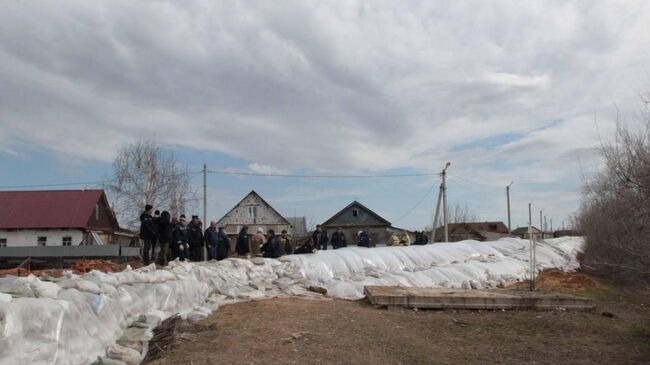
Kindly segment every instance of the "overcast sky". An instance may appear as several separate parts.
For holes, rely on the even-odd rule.
[[[596,147],[613,135],[617,110],[627,122],[640,107],[638,94],[650,88],[650,2],[646,1],[280,1],[22,1],[0,2],[0,186],[98,180],[110,172],[110,163],[118,147],[142,136],[153,136],[198,170],[206,162],[211,169],[267,172],[371,174],[434,172],[450,161],[450,205],[462,204],[479,213],[482,220],[505,220],[505,186],[513,180],[513,226],[525,224],[530,199],[559,223],[578,207],[583,177],[595,173],[600,163]],[[258,190],[285,215],[309,215],[314,222],[324,220],[355,198],[400,226],[419,229],[430,221],[438,183],[438,177],[340,181],[335,180],[210,177],[210,216],[219,217],[250,190]]]

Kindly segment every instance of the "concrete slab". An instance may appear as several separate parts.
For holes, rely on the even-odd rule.
[[[591,310],[595,307],[594,300],[564,294],[517,291],[491,290],[472,290],[437,288],[390,287],[374,286],[366,286],[364,290],[366,295],[372,304],[380,306],[395,307],[442,309],[487,309],[491,310],[506,309],[540,309],[545,310],[562,308],[568,310]]]

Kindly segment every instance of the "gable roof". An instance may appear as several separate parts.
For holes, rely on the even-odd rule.
[[[379,215],[362,204],[356,200],[354,201],[341,210],[335,214],[321,225],[326,226],[330,224],[340,216],[344,214],[344,213],[355,205],[364,210],[379,221],[380,223],[385,224],[391,226],[391,223]]]
[[[291,225],[291,223],[282,215],[259,195],[255,190],[252,190],[251,192],[246,195],[225,214],[218,220],[218,223],[222,221],[240,205],[247,198],[252,195],[256,196],[267,206],[283,220],[287,225]]]
[[[528,233],[528,227],[526,226],[522,227],[519,227],[512,231],[512,234],[519,235]],[[534,226],[530,227],[532,228],[533,233],[540,233],[541,231],[537,228]]]
[[[105,194],[103,190],[51,190],[47,191],[0,191],[0,229],[75,228],[88,228],[88,224],[97,204],[108,204]],[[117,228],[117,222],[111,211],[111,220]]]

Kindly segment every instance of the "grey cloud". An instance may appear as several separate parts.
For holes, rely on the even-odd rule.
[[[647,2],[630,2],[625,8],[614,2],[551,4],[452,2],[293,3],[183,2],[65,2],[53,6],[37,1],[5,2],[0,13],[0,118],[2,151],[15,150],[9,141],[18,138],[62,151],[109,161],[117,145],[140,134],[155,134],[165,143],[220,151],[277,169],[354,170],[362,169],[379,170],[398,167],[428,168],[438,160],[461,158],[478,165],[482,159],[510,158],[513,154],[531,160],[541,151],[553,156],[568,153],[566,144],[535,132],[545,119],[574,120],[608,107],[614,95],[634,95],[638,87],[636,75],[643,72],[646,57],[636,50],[640,42],[650,42]],[[453,146],[513,131],[530,135],[522,141],[476,157],[448,152]],[[96,139],[86,147],[72,147],[61,137],[78,135]],[[573,136],[579,149],[596,143],[590,133]]]

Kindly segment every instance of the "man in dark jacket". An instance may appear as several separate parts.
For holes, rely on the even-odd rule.
[[[238,256],[248,256],[251,252],[250,240],[247,231],[248,227],[244,226],[240,231],[237,240],[235,249]]]
[[[273,230],[268,230],[266,243],[261,248],[264,257],[271,258],[277,258],[281,256],[279,241],[275,235]]]
[[[149,265],[151,257],[149,252],[155,247],[155,243],[157,239],[157,235],[158,231],[152,214],[153,207],[148,204],[145,206],[145,210],[140,216],[140,220],[141,224],[140,231],[140,237],[143,241],[143,251],[142,255],[143,259],[145,265]],[[150,253],[153,255],[153,252]]]
[[[344,234],[341,230],[341,228],[337,228],[335,232],[332,236],[331,241],[334,250],[335,249],[342,248],[347,246],[347,244],[346,239]]]
[[[201,222],[200,221],[197,215],[193,215],[190,223],[187,228],[188,239],[188,243],[190,252],[189,256],[192,261],[201,261],[204,242]]]
[[[218,239],[217,222],[213,220],[210,224],[209,228],[205,229],[204,236],[205,244],[207,248],[208,257],[208,261],[216,258],[216,254]]]
[[[170,246],[172,249],[172,258],[174,259],[178,258],[182,260],[185,260],[187,253],[188,248],[187,245],[188,234],[186,225],[185,216],[181,215],[179,219],[174,226],[172,234],[172,243]]]
[[[299,248],[295,250],[295,254],[302,254],[313,253],[316,251],[314,247],[313,240],[314,239],[310,238],[301,246]]]
[[[326,230],[322,229],[320,225],[317,225],[316,230],[313,232],[312,237],[313,242],[317,250],[327,250],[328,241],[329,239]]]
[[[292,239],[291,238],[286,230],[281,231],[281,235],[278,240],[279,240],[280,247],[281,253],[282,256],[287,255],[289,255],[293,253]]]
[[[158,259],[158,263],[163,266],[166,266],[168,263],[168,259],[169,247],[172,240],[172,233],[173,227],[171,223],[171,217],[169,211],[163,211],[158,220],[158,241],[160,245],[160,250]]]
[[[223,227],[220,227],[218,231],[216,248],[215,257],[218,262],[228,257],[230,250],[230,240]]]
[[[359,237],[359,241],[358,246],[365,247],[369,248],[374,247],[372,240],[370,236],[367,232],[363,231],[359,231],[358,235]]]

